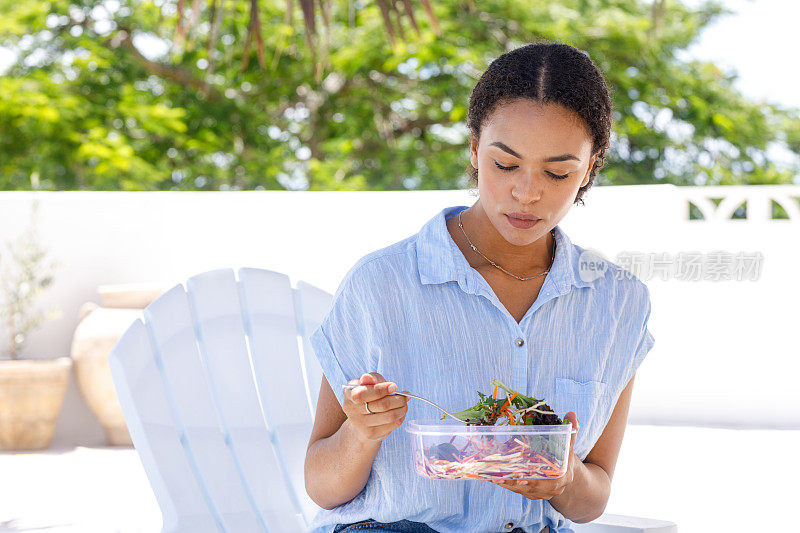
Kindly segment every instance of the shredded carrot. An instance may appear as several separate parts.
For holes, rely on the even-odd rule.
[[[480,450],[474,454],[471,455],[464,459],[465,462],[471,460],[475,459],[474,458],[482,453],[482,450]]]
[[[513,400],[518,394],[519,393],[515,391],[509,399],[509,400]]]
[[[553,468],[557,470],[559,468],[540,454],[537,453],[536,456],[540,458],[549,465]]]
[[[558,477],[564,474],[564,472],[560,470],[544,469],[542,469],[541,473],[547,476]]]
[[[494,388],[493,395],[493,399],[497,399],[497,391],[498,387],[496,385]]]
[[[508,421],[508,425],[517,425],[512,414],[509,409],[511,405],[508,400],[500,407],[500,413],[505,416]]]

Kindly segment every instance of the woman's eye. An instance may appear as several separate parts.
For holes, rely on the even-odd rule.
[[[496,162],[495,161],[495,165],[500,169],[506,171],[510,171],[517,167],[512,166],[510,167],[505,167]]]
[[[564,179],[568,177],[569,175],[569,173],[568,173],[564,175],[559,175],[548,172],[546,173],[555,179]]]
[[[511,171],[518,167],[514,166],[506,167],[501,165],[495,161],[495,165],[500,169],[504,171]],[[569,173],[563,175],[559,175],[549,172],[547,172],[548,175],[555,179],[564,179],[568,177]]]

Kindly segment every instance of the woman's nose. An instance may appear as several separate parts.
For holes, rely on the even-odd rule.
[[[541,197],[541,184],[536,178],[529,174],[513,184],[512,195],[520,204],[525,204],[539,200]]]

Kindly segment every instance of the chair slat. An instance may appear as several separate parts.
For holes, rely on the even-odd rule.
[[[320,508],[306,494],[304,476],[305,456],[312,426],[303,375],[301,370],[293,292],[288,275],[261,269],[241,268],[238,273],[247,316],[247,327],[255,375],[268,426],[275,439],[277,452],[283,460],[287,484],[291,488],[296,507],[308,524]]]
[[[168,402],[161,374],[156,362],[146,329],[141,320],[136,320],[120,338],[109,355],[109,364],[114,384],[131,438],[139,456],[162,513],[164,532],[180,532],[218,533],[221,529],[214,520],[188,461],[173,417],[168,407]]]
[[[210,497],[209,508],[219,519],[227,531],[264,531],[266,527],[260,517],[252,509],[221,427],[220,420],[207,377],[198,349],[193,322],[186,293],[179,284],[145,308],[144,313],[156,356],[164,371],[167,396],[180,431],[185,433],[184,443],[190,463],[195,466],[200,483]]]
[[[303,525],[296,514],[286,512],[296,506],[289,494],[283,490],[275,490],[276,480],[284,477],[273,437],[268,430],[257,393],[245,331],[243,307],[233,269],[224,269],[204,273],[190,278],[187,283],[189,300],[197,330],[200,352],[208,368],[212,392],[221,413],[223,433],[230,437],[230,447],[237,471],[254,512],[260,514],[268,529],[279,531],[295,530]]]
[[[310,405],[312,421],[315,415],[317,403],[323,372],[310,343],[309,338],[313,332],[317,329],[328,312],[332,303],[333,296],[325,291],[300,280],[297,284],[296,293],[300,302],[299,311],[300,330],[302,339],[304,369],[309,390]],[[338,384],[331,384],[332,388]]]

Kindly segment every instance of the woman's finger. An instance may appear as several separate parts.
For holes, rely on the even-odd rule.
[[[396,423],[397,421],[403,419],[406,415],[407,409],[404,405],[404,407],[381,412],[376,412],[365,417],[365,424],[369,427],[373,427]]]
[[[393,382],[382,382],[372,385],[361,385],[351,390],[351,396],[356,403],[364,403],[374,401],[389,395],[396,391],[397,385]]]

